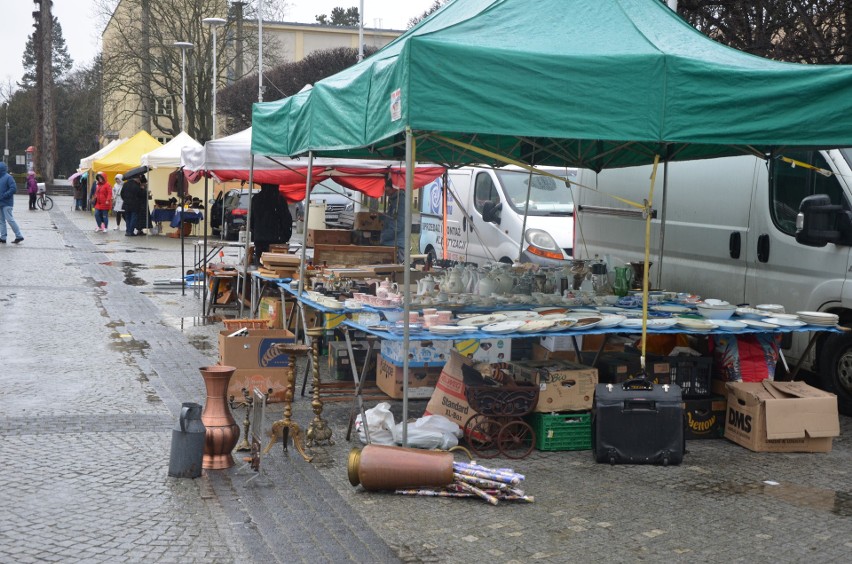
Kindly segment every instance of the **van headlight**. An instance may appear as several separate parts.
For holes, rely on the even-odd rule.
[[[352,201],[345,206],[345,210],[348,211],[354,211],[354,204]]]
[[[525,234],[525,239],[528,245],[527,251],[534,255],[556,260],[563,260],[564,258],[562,251],[550,234],[545,231],[538,229],[528,229]]]

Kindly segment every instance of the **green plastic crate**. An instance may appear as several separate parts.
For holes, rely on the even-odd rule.
[[[534,413],[528,416],[528,422],[533,428],[536,434],[536,441],[535,448],[542,451],[557,451],[590,450],[592,446],[591,441],[591,415],[587,411],[577,413],[558,413],[554,414]]]

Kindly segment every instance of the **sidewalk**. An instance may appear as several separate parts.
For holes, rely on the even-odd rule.
[[[457,562],[483,559],[492,562],[613,562],[654,561],[846,562],[852,548],[852,480],[852,420],[841,416],[841,435],[830,454],[755,454],[724,440],[690,441],[684,464],[676,467],[598,465],[588,452],[538,452],[521,461],[490,460],[488,466],[511,466],[527,476],[525,490],[536,497],[535,504],[490,506],[477,500],[408,497],[365,492],[349,485],[346,473],[348,451],[359,444],[344,441],[349,402],[326,404],[324,413],[334,432],[335,446],[316,448],[314,464],[305,463],[291,448],[285,456],[278,444],[262,462],[264,474],[247,483],[253,472],[238,469],[208,472],[196,481],[167,477],[171,433],[183,401],[204,402],[204,386],[197,367],[216,363],[219,320],[202,320],[200,300],[191,289],[155,285],[154,281],[181,277],[180,240],[161,236],[126,238],[121,230],[95,234],[92,214],[74,211],[72,198],[58,195],[52,212],[28,212],[25,196],[18,196],[14,210],[26,240],[19,245],[0,245],[0,359],[0,400],[4,494],[0,506],[0,561],[183,562]],[[305,427],[312,417],[309,397],[297,397],[293,417]],[[267,427],[281,416],[282,404],[270,404],[266,416]],[[411,401],[411,416],[419,416],[426,402]],[[187,245],[186,265],[192,262],[191,246]],[[242,424],[242,409],[234,417]]]

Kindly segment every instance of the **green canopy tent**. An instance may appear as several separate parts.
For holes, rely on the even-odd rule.
[[[451,165],[486,163],[499,166],[508,162],[602,169],[652,163],[748,154],[766,157],[787,147],[839,148],[852,145],[852,69],[842,66],[799,65],[766,60],[720,45],[697,32],[658,0],[538,0],[455,0],[363,62],[315,84],[312,89],[281,101],[253,105],[252,154],[260,158],[302,155],[359,158],[405,158]]]
[[[321,81],[310,90],[280,101],[254,105],[252,150],[255,155],[293,156],[313,151],[316,155],[400,159],[404,153],[404,130],[411,127],[417,140],[417,159],[439,163],[500,162],[449,142],[455,140],[521,161],[599,169],[650,163],[657,154],[670,161],[750,153],[766,153],[783,146],[848,147],[852,131],[852,70],[846,66],[822,66],[775,62],[746,54],[709,40],[656,0],[542,0],[532,3],[521,0],[455,0],[363,62]]]

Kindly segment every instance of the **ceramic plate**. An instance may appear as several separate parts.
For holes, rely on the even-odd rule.
[[[677,323],[679,319],[671,318],[655,318],[647,320],[647,328],[662,329],[671,327]],[[642,320],[640,316],[639,318],[629,318],[620,323],[622,327],[642,329]]]
[[[766,316],[766,312],[754,308],[748,307],[740,307],[735,310],[735,312],[738,316],[747,318],[758,319]]]
[[[604,315],[598,324],[598,328],[611,327],[618,325],[627,318],[622,315]]]
[[[535,319],[531,320],[528,320],[525,325],[521,326],[517,331],[522,333],[546,331],[553,327],[558,321],[554,319]]]
[[[590,317],[572,318],[576,319],[576,323],[570,327],[575,330],[584,330],[598,325],[603,317],[597,316],[588,316]]]
[[[561,331],[566,330],[570,328],[576,324],[576,319],[565,317],[559,319],[555,319],[553,326],[548,331]]]
[[[744,318],[742,322],[753,328],[768,329],[778,329],[779,326],[777,325],[760,320],[748,318]]]
[[[451,325],[436,325],[428,328],[430,332],[434,333],[438,335],[457,335],[465,332],[465,329],[462,327]]]
[[[719,327],[716,323],[708,320],[684,318],[679,318],[677,321],[677,325],[685,329],[693,331],[706,331],[715,329]]]
[[[483,326],[479,330],[490,333],[499,334],[515,332],[525,325],[528,322],[524,320],[507,320],[503,321],[500,321]]]
[[[799,311],[797,313],[800,319],[811,324],[824,325],[836,325],[839,321],[839,317],[835,314],[813,311]]]
[[[500,314],[504,315],[506,319],[521,319],[525,320],[536,319],[540,317],[539,313],[534,311],[524,310],[515,310],[511,311],[505,311]]]
[[[687,313],[693,311],[692,309],[684,306],[676,305],[658,305],[651,308],[652,310],[660,312],[673,313]]]
[[[463,319],[458,322],[458,325],[480,327],[506,320],[506,316],[500,313],[494,313],[496,314],[479,315]]]
[[[724,329],[730,331],[740,331],[748,327],[748,325],[742,321],[733,320],[725,319],[718,319],[713,321],[719,328]]]
[[[783,305],[777,304],[760,304],[755,306],[755,308],[764,312],[765,314],[769,315],[777,313],[784,313],[785,309]]]
[[[599,312],[603,313],[618,314],[622,314],[626,311],[625,308],[614,306],[602,306],[598,308]]]
[[[806,323],[802,321],[795,319],[782,318],[776,317],[769,317],[762,320],[765,322],[780,326],[787,327],[800,327],[806,325]]]

